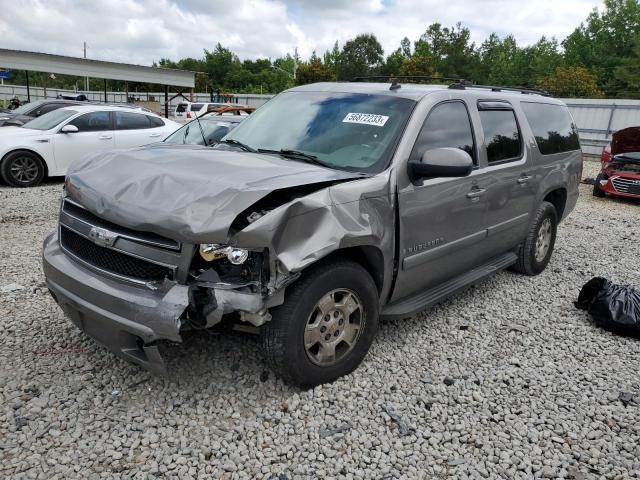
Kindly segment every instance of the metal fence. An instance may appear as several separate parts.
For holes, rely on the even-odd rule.
[[[584,99],[562,99],[568,106],[573,116],[578,129],[582,148],[585,154],[599,156],[603,148],[611,139],[611,135],[616,131],[629,126],[640,126],[640,100]]]

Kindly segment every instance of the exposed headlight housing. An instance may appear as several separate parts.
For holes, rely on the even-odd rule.
[[[231,264],[238,265],[243,264],[247,259],[249,255],[248,250],[219,244],[200,244],[199,251],[200,256],[206,261],[209,262],[217,260],[226,257]]]

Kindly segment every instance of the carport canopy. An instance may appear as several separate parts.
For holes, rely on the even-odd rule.
[[[165,90],[165,115],[168,116],[168,87],[189,88],[195,88],[195,72],[180,70],[136,65],[65,56],[25,51],[0,49],[0,66],[10,69],[72,75],[82,77],[101,78],[105,80],[105,102],[106,100],[106,79],[156,84],[163,85]],[[30,100],[29,90],[28,72],[27,75],[27,92]]]

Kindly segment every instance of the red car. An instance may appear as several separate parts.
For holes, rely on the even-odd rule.
[[[603,197],[607,194],[615,196],[640,199],[640,127],[628,127],[613,134],[611,142],[604,149],[601,156],[602,168],[594,183],[593,196]]]

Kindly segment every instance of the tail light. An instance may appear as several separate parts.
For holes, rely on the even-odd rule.
[[[191,113],[192,112],[187,112],[186,114],[186,118],[189,119],[191,119],[192,118]]]

